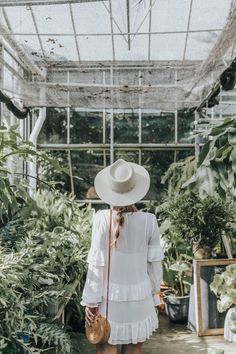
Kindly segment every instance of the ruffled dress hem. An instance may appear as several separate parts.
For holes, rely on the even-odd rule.
[[[111,334],[108,343],[112,345],[123,344],[136,344],[140,342],[145,342],[153,333],[158,327],[158,319],[156,313],[150,316],[144,320],[137,322],[124,323],[120,323],[109,321],[111,325]]]
[[[137,283],[139,284],[127,285],[118,284],[111,282],[109,284],[109,300],[114,301],[137,301],[143,299],[150,294],[152,289],[149,277],[142,282]],[[104,291],[103,297],[106,298],[106,294]],[[106,289],[107,285],[108,284],[105,284],[104,289]]]

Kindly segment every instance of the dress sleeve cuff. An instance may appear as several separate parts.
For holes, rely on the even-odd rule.
[[[148,246],[148,251],[147,260],[150,262],[156,261],[160,261],[163,260],[164,256],[164,252],[162,247],[160,245],[157,245],[153,246]]]
[[[87,263],[88,263],[95,266],[104,266],[105,264],[105,251],[103,250],[98,250],[91,248],[90,248],[87,259]]]
[[[81,299],[80,303],[82,306],[86,306],[89,307],[94,308],[98,307],[98,303],[87,303],[86,301],[82,300]]]
[[[153,295],[153,298],[154,306],[156,306],[160,305],[161,301],[160,303],[160,299],[158,295]]]

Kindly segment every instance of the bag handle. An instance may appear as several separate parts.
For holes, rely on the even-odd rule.
[[[109,291],[109,287],[110,269],[110,263],[111,249],[110,251],[111,245],[112,227],[112,208],[110,208],[110,214],[109,229],[109,233],[108,250],[108,263],[107,280],[107,285],[106,308],[106,317],[105,315],[106,321],[108,321],[108,305]]]

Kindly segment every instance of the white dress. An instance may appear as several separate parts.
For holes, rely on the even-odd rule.
[[[160,284],[162,280],[162,260],[164,256],[162,248],[160,244],[160,235],[158,225],[154,214],[139,211],[131,213],[124,213],[124,222],[117,243],[117,247],[111,247],[110,276],[108,317],[111,327],[111,334],[108,342],[113,345],[143,342],[150,337],[152,333],[158,326],[158,317],[154,306],[158,304],[158,297],[152,294],[160,290]],[[106,290],[109,224],[110,210],[103,210],[96,213],[93,221],[92,240],[87,260],[88,264],[88,271],[85,286],[83,291],[81,304],[84,306],[97,307],[100,313],[105,317],[106,309]],[[115,225],[116,211],[113,210],[113,224],[112,228],[114,231]]]

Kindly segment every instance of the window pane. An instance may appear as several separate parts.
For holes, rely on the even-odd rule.
[[[129,112],[117,113],[115,111],[113,115],[114,119],[114,142],[117,143],[138,143],[138,131],[139,131],[138,127],[139,121],[137,112]]]
[[[46,118],[38,138],[38,143],[41,144],[54,144],[67,143],[67,113],[66,109],[56,108],[47,108],[46,114]]]
[[[103,112],[82,112],[75,109],[71,109],[70,118],[70,143],[76,144],[91,143],[97,143],[102,144],[103,140]]]
[[[188,143],[188,144],[192,143],[192,140],[194,139],[189,139],[190,136],[191,138],[191,134],[189,133],[193,132],[194,128],[194,114],[192,113],[187,113],[178,112],[178,142],[183,143]]]
[[[163,200],[167,196],[166,187],[165,185],[161,184],[161,179],[164,174],[167,170],[169,168],[170,164],[174,162],[174,150],[170,151],[146,151],[142,152],[142,164],[148,171],[150,175],[151,181],[151,185],[148,193],[144,199],[157,200]]]
[[[139,161],[139,151],[129,151],[119,150],[115,150],[114,153],[114,158],[115,160],[120,159],[122,159],[126,161],[131,162],[138,163]]]
[[[176,151],[176,161],[177,161],[187,158],[189,156],[194,156],[195,154],[195,153],[194,149],[190,149],[188,150],[182,150]]]
[[[156,113],[142,113],[142,143],[173,143],[175,140],[175,124],[174,113],[164,113],[160,114]]]
[[[82,181],[74,177],[75,191],[77,198],[82,199],[88,199],[86,198],[95,199],[96,197],[94,186],[94,179],[96,175],[104,166],[104,158],[103,151],[99,150],[100,151],[93,150],[89,150],[85,151],[71,151],[71,157],[73,172],[73,176],[82,178]]]

